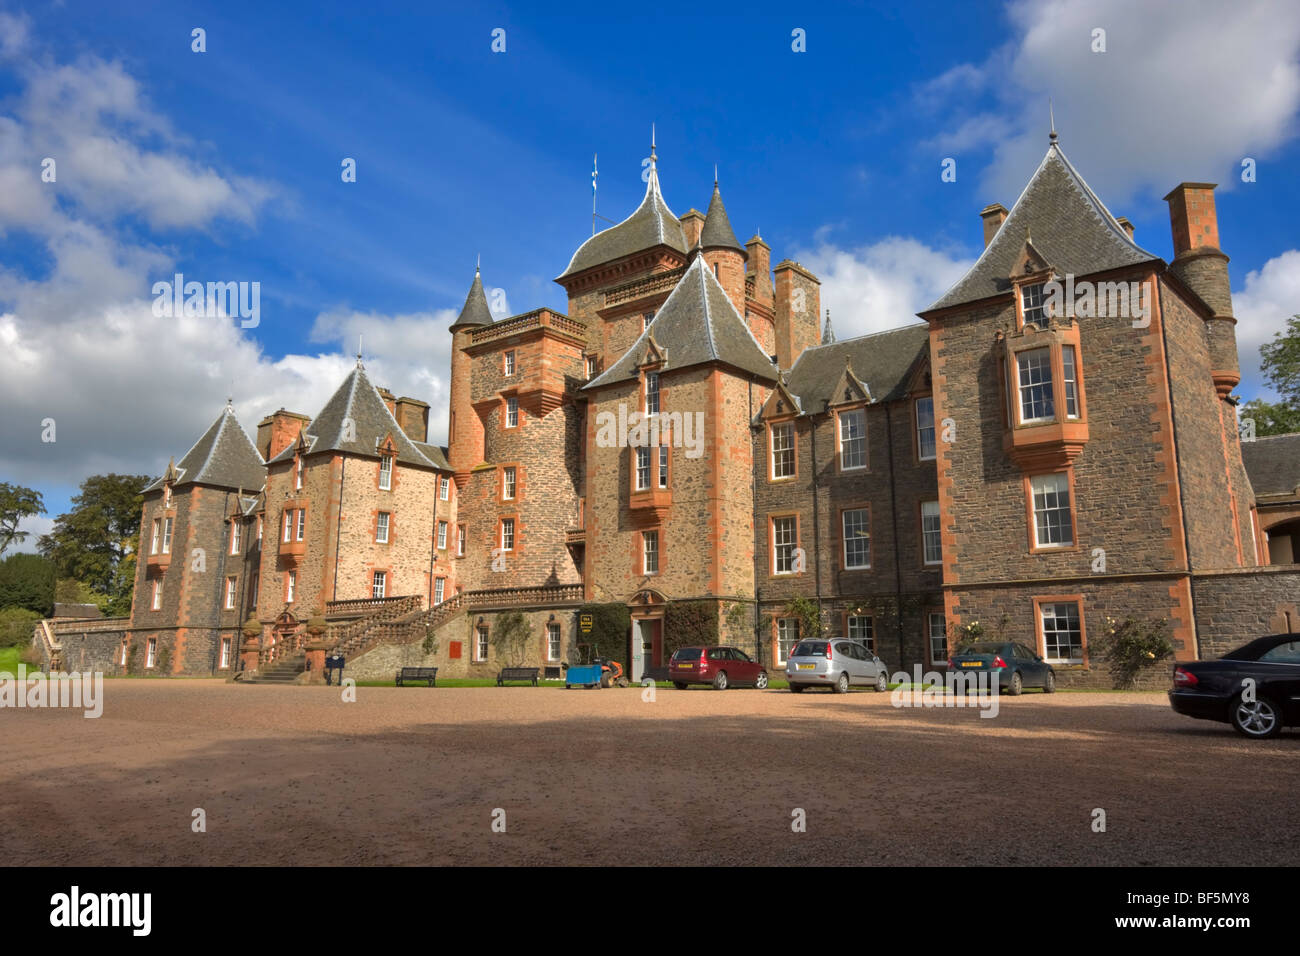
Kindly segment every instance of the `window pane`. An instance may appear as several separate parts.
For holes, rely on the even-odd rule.
[[[1064,346],[1062,350],[1063,378],[1067,418],[1079,418],[1078,392],[1077,379],[1075,361],[1075,348],[1071,346]]]
[[[651,449],[639,446],[636,450],[636,465],[635,486],[636,490],[644,490],[650,488],[651,472]]]
[[[916,415],[918,434],[918,452],[921,460],[935,459],[936,451],[934,418],[932,397],[924,397],[916,400]]]
[[[841,467],[845,469],[866,467],[865,414],[862,410],[854,410],[839,415],[840,432]]]
[[[788,658],[794,645],[799,641],[798,618],[782,618],[777,620],[777,649],[778,663],[784,663]]]
[[[655,372],[648,372],[646,375],[646,414],[655,414],[659,412],[659,375]]]
[[[793,516],[772,518],[774,574],[793,573],[793,557],[796,544],[796,520]]]
[[[1050,348],[1022,351],[1018,356],[1021,421],[1026,422],[1054,418]]]
[[[852,615],[847,618],[848,626],[848,638],[863,642],[871,652],[875,654],[873,620],[870,616]]]
[[[772,426],[771,435],[772,474],[774,478],[793,477],[795,472],[794,429],[793,423],[786,423]]]
[[[1082,661],[1082,635],[1079,608],[1076,602],[1045,604],[1041,606],[1042,625],[1045,659],[1051,661]]]
[[[668,471],[669,449],[669,445],[661,445],[659,448],[659,474],[658,483],[660,488],[668,488]]]
[[[1035,521],[1035,539],[1038,546],[1073,545],[1068,476],[1064,472],[1037,477],[1031,480]]]
[[[922,502],[922,525],[924,560],[925,564],[934,564],[941,563],[942,559],[941,528],[939,506],[938,501]]]
[[[945,616],[940,613],[931,613],[928,617],[929,638],[931,661],[937,663],[946,661],[948,652],[947,645],[946,622]]]
[[[869,530],[868,509],[851,509],[843,512],[844,558],[846,568],[865,568],[870,566]]]
[[[653,574],[658,572],[658,533],[654,531],[643,532],[644,574]]]
[[[1024,323],[1033,323],[1041,326],[1044,322],[1043,296],[1044,290],[1044,284],[1041,283],[1027,286],[1022,289],[1022,301]]]

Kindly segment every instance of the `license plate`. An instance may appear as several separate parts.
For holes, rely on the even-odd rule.
[[[690,669],[692,665],[683,663],[679,663],[674,665],[677,669]]]
[[[797,664],[796,667],[797,670],[811,670],[815,668],[815,665],[811,664]]]
[[[980,662],[963,661],[961,664],[962,667],[980,667],[985,666]]]

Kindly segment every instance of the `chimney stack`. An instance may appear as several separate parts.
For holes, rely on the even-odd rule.
[[[986,249],[1010,213],[1001,203],[995,203],[988,206],[980,213],[983,223],[984,245]]]
[[[1117,220],[1118,223],[1125,231],[1131,241],[1133,239],[1135,230],[1134,224],[1126,217],[1119,217]]]
[[[702,232],[706,216],[693,207],[679,218],[685,237],[688,250],[693,249],[696,245]]]
[[[396,412],[395,417],[406,436],[416,442],[427,443],[429,404],[411,397],[400,397],[395,402]]]
[[[270,460],[292,444],[311,420],[306,416],[280,409],[259,422],[257,433],[257,449],[265,461]]]
[[[1207,323],[1213,380],[1219,395],[1225,399],[1240,381],[1240,376],[1228,270],[1228,257],[1220,250],[1216,207],[1213,192],[1216,184],[1184,182],[1167,194],[1175,256],[1168,269],[1212,309],[1214,315]]]

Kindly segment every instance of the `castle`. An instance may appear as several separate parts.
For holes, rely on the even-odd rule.
[[[865,639],[892,668],[944,667],[955,636],[983,631],[1029,646],[1054,664],[1062,683],[1105,681],[1096,649],[1110,618],[1166,618],[1179,660],[1214,655],[1267,631],[1296,630],[1300,567],[1269,565],[1269,545],[1242,457],[1233,392],[1239,376],[1226,257],[1220,249],[1212,184],[1184,183],[1167,195],[1176,255],[1168,264],[1136,243],[1131,224],[1112,215],[1071,164],[1053,134],[1041,163],[1011,210],[997,203],[981,211],[985,248],[974,267],[911,325],[838,342],[821,314],[819,278],[789,258],[776,264],[760,235],[739,243],[716,183],[706,211],[675,216],[664,200],[652,151],[644,200],[628,218],[582,242],[556,280],[568,294],[567,315],[544,308],[495,320],[478,273],[453,325],[447,448],[428,444],[428,404],[375,386],[360,361],[314,417],[279,409],[261,421],[251,442],[228,406],[195,445],[145,489],[134,602],[129,622],[43,625],[47,654],[65,667],[194,675],[318,671],[327,652],[346,654],[350,676],[391,677],[395,665],[438,665],[441,676],[494,676],[501,665],[492,633],[503,612],[522,611],[532,634],[522,656],[554,677],[583,643],[582,607],[626,606],[631,622],[623,660],[634,678],[661,675],[682,634],[673,634],[674,607],[692,607],[691,634],[738,646],[777,671],[814,613],[825,633]]]

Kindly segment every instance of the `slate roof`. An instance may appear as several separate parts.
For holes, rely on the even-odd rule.
[[[1029,235],[1035,247],[1056,270],[1082,276],[1160,258],[1135,244],[1064,155],[1055,140],[996,235],[970,270],[926,311],[935,310],[971,302],[1011,291],[1009,277]]]
[[[493,318],[486,299],[478,267],[475,276],[463,307],[456,321],[450,328],[454,329],[464,326],[479,326],[492,324]]]
[[[638,364],[644,362],[650,336],[665,354],[664,370],[675,370],[710,362],[720,362],[770,381],[778,380],[778,371],[728,297],[702,256],[697,255],[642,334],[616,363],[584,387],[589,389],[636,377]]]
[[[719,247],[735,249],[747,257],[747,251],[738,241],[732,228],[716,182],[714,188],[700,236],[700,246],[705,249]]]
[[[592,267],[661,245],[665,245],[683,254],[689,252],[680,222],[668,207],[661,194],[653,153],[645,196],[636,210],[622,222],[598,233],[587,240],[576,250],[568,266],[557,281]]]
[[[1256,495],[1295,495],[1300,484],[1300,433],[1277,436],[1260,437],[1253,441],[1243,441],[1240,445],[1244,464]]]
[[[256,448],[240,425],[231,406],[227,405],[215,421],[175,465],[177,476],[173,485],[178,487],[190,484],[204,484],[223,488],[253,490],[259,489],[265,484],[265,464]],[[163,488],[164,478],[159,477],[144,488],[144,493]]]
[[[329,451],[376,457],[379,443],[391,433],[396,449],[397,463],[433,468],[437,467],[405,433],[391,413],[375,386],[369,380],[359,362],[304,431],[308,445],[308,453],[314,454]],[[291,444],[272,459],[272,463],[292,460],[297,443]],[[349,418],[352,422],[351,436],[345,431],[344,423]]]
[[[447,459],[448,448],[417,441],[413,443],[435,466],[441,469],[450,471],[451,469]]]
[[[824,402],[833,398],[832,394],[848,362],[856,378],[866,385],[873,402],[893,401],[904,397],[912,369],[919,358],[928,353],[929,326],[923,322],[894,329],[804,349],[790,371],[786,383],[787,390],[799,398],[802,410],[809,413],[821,413]]]

